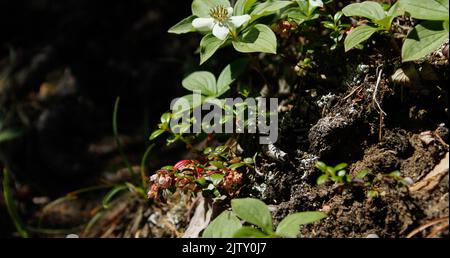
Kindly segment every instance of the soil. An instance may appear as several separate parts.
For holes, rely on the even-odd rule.
[[[388,173],[399,170],[402,176],[411,178],[413,182],[418,182],[434,169],[448,152],[448,115],[447,90],[446,86],[438,87],[436,83],[422,79],[423,87],[417,89],[395,86],[388,78],[389,73],[382,73],[378,91],[379,103],[383,110],[377,110],[373,98],[377,80],[376,71],[377,64],[369,64],[370,69],[363,82],[347,88],[344,93],[332,92],[334,104],[320,112],[313,99],[301,98],[298,106],[308,108],[295,108],[283,116],[282,125],[288,125],[281,129],[282,140],[278,148],[288,151],[289,160],[283,163],[265,158],[259,165],[264,176],[254,178],[255,185],[245,193],[262,199],[267,203],[274,204],[274,216],[278,222],[290,213],[301,211],[322,210],[328,214],[327,218],[312,225],[302,226],[301,237],[365,237],[369,236],[388,237],[405,237],[413,230],[423,224],[434,219],[448,217],[449,208],[448,199],[448,163],[446,175],[435,188],[428,191],[411,192],[407,189],[400,189],[393,184],[384,185],[385,196],[367,199],[364,188],[355,188],[342,192],[339,188],[328,185],[317,186],[315,181],[318,176],[318,170],[314,168],[315,161],[320,160],[328,164],[335,165],[344,161],[350,164],[349,171],[353,176],[367,168],[372,175]],[[448,76],[447,71],[439,66],[432,66],[438,74]],[[305,117],[320,117],[317,121],[309,124],[304,122]],[[297,137],[297,149],[287,142],[294,137]],[[424,237],[433,230],[423,230],[416,236]],[[416,67],[428,66],[428,63],[417,63]],[[383,116],[384,122],[380,122],[380,112],[386,112]],[[301,134],[296,132],[308,132],[308,138]],[[448,237],[448,231],[443,230],[442,235]],[[393,66],[385,64],[385,71]],[[428,140],[424,135],[435,135]]]

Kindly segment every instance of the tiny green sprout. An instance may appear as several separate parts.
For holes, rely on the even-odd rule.
[[[360,180],[366,179],[362,185],[366,191],[366,196],[370,199],[376,198],[378,197],[382,197],[386,195],[386,190],[382,189],[388,184],[395,184],[396,190],[404,190],[413,183],[412,179],[407,177],[406,178],[402,177],[401,172],[397,170],[387,174],[378,174],[374,177],[370,179],[367,178],[370,172],[369,170],[362,170],[357,174],[356,178]]]
[[[345,169],[346,168],[348,167],[348,164],[344,163],[339,164],[334,167],[328,166],[323,162],[317,162],[316,164],[316,168],[317,168],[323,173],[317,180],[317,185],[321,185],[331,180],[332,181],[337,184],[347,184],[351,182],[351,178],[350,177]]]
[[[272,216],[267,205],[263,202],[257,199],[251,198],[245,198],[241,199],[232,199],[231,206],[232,211],[225,211],[210,223],[203,233],[202,238],[275,238],[279,237],[288,238],[294,238],[298,236],[300,232],[300,226],[303,225],[313,223],[327,217],[323,212],[310,211],[308,212],[302,212],[291,214],[284,218],[278,225],[275,230],[272,220]],[[245,223],[243,226],[241,220]]]

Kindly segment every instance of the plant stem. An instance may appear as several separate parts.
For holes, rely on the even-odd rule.
[[[29,234],[25,226],[18,213],[18,212],[15,200],[14,200],[11,192],[9,178],[9,174],[8,170],[4,167],[3,174],[3,195],[7,210],[19,234],[22,238],[28,238]]]
[[[117,122],[117,116],[120,99],[120,97],[117,97],[115,102],[113,114],[113,122],[112,120],[113,126],[113,131],[117,147],[118,147],[119,151],[125,165],[128,169],[131,175],[135,174],[126,156],[120,141],[119,136]]]

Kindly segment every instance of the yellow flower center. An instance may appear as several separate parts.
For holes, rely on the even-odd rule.
[[[225,22],[229,19],[227,7],[226,9],[225,7],[221,5],[216,7],[215,7],[210,10],[209,15],[213,18],[220,23],[224,23]]]

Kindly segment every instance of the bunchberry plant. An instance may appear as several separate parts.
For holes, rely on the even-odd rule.
[[[393,20],[398,16],[403,14],[403,12],[399,7],[398,3],[394,4],[386,11],[380,3],[372,1],[365,1],[361,3],[351,4],[343,8],[342,12],[347,16],[361,17],[369,20],[369,23],[356,27],[349,31],[344,43],[345,47],[345,51],[348,51],[370,38],[374,33],[379,32],[389,33]]]
[[[449,37],[449,0],[429,0],[425,1],[419,0],[399,0],[399,6],[404,10],[412,17],[423,21],[410,31],[402,47],[402,61],[405,62],[420,59],[431,53],[442,45]]]
[[[272,216],[266,204],[258,199],[245,198],[243,199],[233,199],[231,202],[232,211],[224,211],[214,220],[210,224],[203,233],[203,238],[228,238],[232,237],[237,238],[272,238],[276,237],[293,238],[297,237],[300,232],[300,226],[318,221],[326,217],[325,213],[319,212],[303,212],[291,214],[286,217],[280,222],[275,230],[272,221]],[[241,220],[245,222],[244,226]]]
[[[228,0],[194,0],[192,4],[192,15],[186,18],[168,30],[170,33],[181,34],[191,32],[198,32],[204,35],[200,43],[200,65],[208,60],[216,51],[230,43],[236,51],[246,53],[261,52],[275,54],[277,51],[277,41],[274,32],[265,24],[259,22],[260,18],[274,14],[278,12],[282,9],[294,4],[292,1],[273,1],[271,0],[262,2],[254,0],[238,0],[233,8]]]
[[[347,16],[363,17],[369,20],[369,23],[356,27],[350,31],[344,42],[346,51],[358,46],[363,42],[370,38],[375,32],[387,33],[391,30],[391,26],[394,19],[399,16],[406,15],[423,21],[409,32],[404,42],[401,50],[402,60],[404,62],[417,60],[422,58],[439,48],[448,39],[449,29],[449,0],[399,0],[386,11],[380,3],[369,1],[347,5],[342,11]]]

